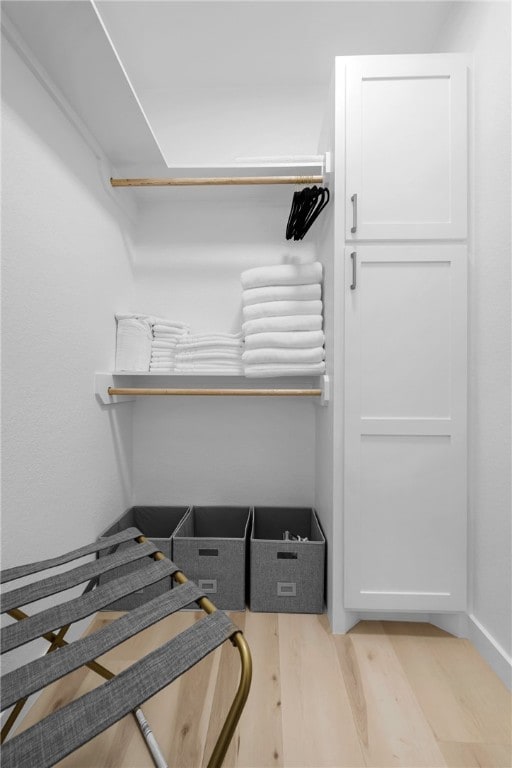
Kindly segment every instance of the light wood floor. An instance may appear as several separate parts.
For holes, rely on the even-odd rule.
[[[268,766],[345,768],[403,766],[407,768],[448,766],[470,768],[508,768],[512,767],[511,726],[511,696],[468,641],[453,637],[428,624],[362,622],[344,636],[331,636],[325,616],[247,613],[230,614],[244,631],[252,651],[254,666],[253,686],[242,718],[224,765],[239,768],[264,768]],[[205,766],[238,682],[238,653],[227,643],[169,687],[142,706],[169,764],[175,768],[197,768]],[[131,715],[58,764],[63,768],[140,768],[153,765]],[[117,672],[170,636],[189,625],[199,613],[185,612],[164,621],[101,658],[102,663]],[[23,728],[98,683],[96,674],[81,670],[46,690],[26,717]],[[97,627],[117,614],[101,613],[96,620]]]

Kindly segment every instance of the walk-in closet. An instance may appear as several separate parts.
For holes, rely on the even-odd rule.
[[[187,636],[201,606],[211,618],[210,599],[242,631],[252,654],[252,688],[219,762],[217,739],[237,686],[238,670],[224,645],[183,673],[170,687],[147,694],[138,728],[130,714],[102,733],[48,753],[48,765],[75,766],[218,765],[261,767],[512,766],[511,703],[511,558],[510,7],[508,2],[225,0],[4,0],[2,10],[2,564],[7,582],[22,564],[55,559],[111,535],[124,575],[134,570],[125,551],[126,528],[142,530],[143,545],[168,557],[202,590],[195,611],[181,603],[175,614],[99,659],[116,675],[136,658],[163,643],[171,626]],[[90,666],[37,692],[32,684],[1,714],[6,760],[17,760],[11,738],[98,685]],[[83,567],[95,589],[113,590],[89,620],[77,610],[69,639],[105,631],[121,610],[138,609],[161,593],[157,584],[117,593],[97,564]],[[63,644],[64,621],[7,647],[2,663],[14,692],[15,670]],[[51,612],[55,600],[42,579],[33,608]],[[27,617],[6,595],[5,628]]]

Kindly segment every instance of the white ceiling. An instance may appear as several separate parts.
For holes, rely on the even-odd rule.
[[[394,2],[296,0],[204,0],[180,2],[169,0],[23,0],[5,0],[2,11],[119,170],[135,165],[165,166],[156,139],[169,165],[188,165],[193,154],[204,164],[196,134],[193,147],[185,146],[189,129],[187,123],[208,125],[216,92],[225,105],[237,97],[248,115],[268,93],[278,115],[279,103],[289,101],[291,116],[302,99],[315,112],[302,136],[297,136],[295,145],[299,153],[315,154],[309,136],[315,132],[321,116],[316,114],[330,77],[335,55],[424,52],[435,49],[435,42],[454,3],[405,0]],[[234,155],[258,155],[259,135],[234,149]],[[235,111],[232,138],[238,138]],[[264,154],[272,154],[272,136]],[[198,116],[190,110],[194,106],[205,113]],[[292,124],[292,118],[282,130],[284,136]],[[223,143],[234,143],[228,135]]]
[[[134,0],[97,0],[96,5],[137,91],[169,88],[175,85],[206,86],[327,84],[335,55],[425,52],[430,51],[451,4],[442,2],[325,2],[321,0],[253,2],[162,2]]]

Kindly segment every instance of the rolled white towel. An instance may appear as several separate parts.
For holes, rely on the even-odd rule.
[[[325,357],[325,351],[322,346],[312,348],[299,348],[295,349],[277,348],[266,348],[249,350],[243,353],[242,358],[245,365],[255,365],[279,363],[297,364],[321,362]]]
[[[243,323],[242,328],[246,338],[252,333],[273,332],[304,331],[308,331],[321,330],[323,321],[322,315],[297,315],[277,317],[265,317],[247,321]]]
[[[130,317],[129,318],[117,317],[116,344],[116,356],[115,369],[119,371],[148,371],[150,362],[152,337],[150,323],[147,319]]]
[[[267,317],[298,315],[317,315],[322,313],[322,301],[318,300],[312,301],[286,301],[266,302],[243,307],[243,317],[245,321]]]
[[[242,291],[242,298],[245,306],[271,301],[301,300],[299,301],[321,299],[321,285],[318,283],[314,284],[298,285],[269,286],[257,287]]]
[[[269,377],[292,376],[296,376],[319,375],[325,373],[325,361],[302,365],[298,364],[275,364],[249,365],[244,368],[244,375],[247,377]]]
[[[294,348],[307,348],[323,346],[325,338],[322,330],[317,331],[292,331],[278,332],[256,333],[247,335],[245,342],[245,350],[275,347]]]
[[[241,273],[241,280],[243,288],[247,289],[264,286],[289,285],[295,285],[315,283],[320,283],[322,279],[322,266],[320,262],[315,262],[306,264],[286,264],[252,268]]]

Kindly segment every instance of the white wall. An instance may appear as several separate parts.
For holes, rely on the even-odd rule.
[[[315,406],[308,400],[293,401],[269,398],[210,398],[161,398],[136,402],[134,429],[134,500],[144,504],[207,503],[313,505],[315,462]],[[217,332],[233,333],[241,330],[242,291],[239,273],[254,266],[278,263],[290,258],[313,259],[315,251],[312,242],[287,243],[284,236],[293,190],[272,189],[256,194],[243,188],[228,192],[224,190],[160,190],[159,199],[143,207],[135,242],[136,308],[141,311],[181,320],[190,324],[192,333]],[[226,386],[226,382],[220,379],[211,386]]]
[[[102,187],[96,157],[8,42],[2,37],[3,102],[2,107],[3,170],[2,187],[2,390],[3,396],[2,567],[44,558],[91,541],[131,502],[131,406],[108,410],[98,403],[93,393],[94,370],[111,370],[114,360],[114,311],[124,309],[132,289],[132,271],[116,210]]]
[[[470,555],[470,617],[505,660],[512,654],[511,585],[512,581],[510,463],[510,361],[511,357],[510,278],[511,255],[510,246],[510,3],[478,3],[454,3],[452,13],[438,41],[437,51],[474,53],[474,74],[472,86],[474,166],[472,170],[471,233],[469,284],[469,459]]]

